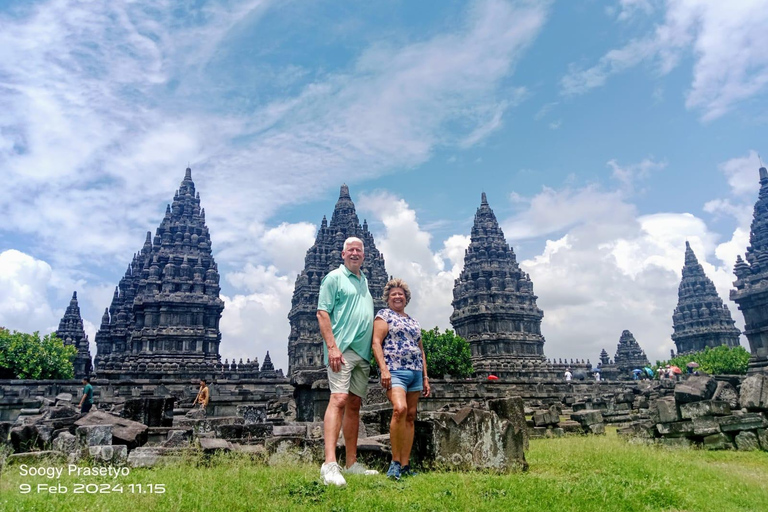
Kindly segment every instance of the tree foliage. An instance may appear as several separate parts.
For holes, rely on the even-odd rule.
[[[31,334],[8,330],[0,327],[0,378],[21,379],[70,379],[74,377],[74,370],[73,363],[77,350],[74,346],[64,344],[54,333],[41,337],[37,331]]]
[[[656,367],[658,368],[667,364],[677,366],[685,371],[687,364],[691,362],[695,362],[699,364],[698,370],[714,375],[745,375],[747,372],[750,354],[743,346],[729,347],[724,345],[713,348],[708,347],[701,351],[679,355],[667,361],[657,363]]]
[[[471,360],[471,354],[469,344],[462,338],[449,329],[442,334],[436,326],[433,330],[422,330],[422,340],[427,362],[429,376],[435,378],[441,378],[445,375],[450,375],[456,377],[470,377],[474,371]]]

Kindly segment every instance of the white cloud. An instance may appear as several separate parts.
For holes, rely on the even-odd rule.
[[[651,172],[663,169],[667,166],[666,162],[656,162],[651,158],[647,158],[639,163],[621,167],[615,159],[610,160],[607,164],[612,170],[612,178],[616,179],[621,185],[622,190],[626,193],[630,194],[635,191],[635,184],[640,181],[649,177]]]
[[[664,19],[651,33],[631,41],[621,48],[610,50],[592,67],[585,69],[572,65],[561,81],[562,92],[566,95],[582,94],[594,88],[603,86],[609,77],[646,61],[654,61],[660,74],[666,74],[679,65],[684,54],[692,52],[695,59],[691,86],[686,95],[685,107],[700,111],[703,121],[713,120],[733,109],[735,105],[764,91],[768,80],[768,55],[763,49],[768,46],[768,0],[750,0],[738,2],[722,2],[707,0],[689,0],[685,1],[668,1],[665,6]],[[640,13],[649,14],[654,10],[647,1],[625,1],[618,19],[624,21]]]
[[[49,305],[47,295],[53,272],[51,267],[48,263],[16,250],[11,249],[0,253],[0,325],[12,330],[18,330],[26,332],[40,331],[46,333],[58,325],[58,319]]]

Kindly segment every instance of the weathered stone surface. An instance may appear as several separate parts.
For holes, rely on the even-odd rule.
[[[735,436],[734,440],[738,450],[745,451],[749,451],[761,449],[760,448],[758,440],[756,433],[752,431],[742,431]]]
[[[307,425],[285,425],[283,426],[277,426],[273,427],[272,435],[275,437],[299,437],[304,438],[307,434]]]
[[[710,417],[704,416],[702,417],[697,417],[692,419],[693,427],[693,434],[697,436],[705,436],[718,433],[720,432],[720,417]]]
[[[719,450],[734,449],[734,445],[730,437],[723,433],[717,433],[705,437],[703,442],[703,446],[707,449],[714,450]]]
[[[735,387],[728,382],[718,381],[716,390],[712,398],[714,400],[727,402],[732,410],[736,410],[740,408],[739,399],[739,394]]]
[[[160,396],[151,396],[153,397],[130,398],[125,401],[123,408],[120,414],[121,417],[143,424],[149,427],[170,427],[173,423],[173,412],[175,401],[173,396],[164,397]]]
[[[557,425],[559,421],[559,415],[557,411],[550,408],[549,410],[543,411],[538,411],[534,412],[533,417],[533,421],[535,425],[540,427],[544,426]]]
[[[757,429],[756,433],[761,450],[768,451],[768,429]]]
[[[418,421],[420,455],[423,461],[433,461],[439,465],[459,469],[463,468],[488,469],[503,471],[514,469],[527,469],[527,463],[524,456],[525,434],[524,429],[516,430],[516,426],[522,425],[525,420],[519,419],[514,422],[500,420],[494,412],[471,408],[465,408],[455,413],[432,413],[425,416],[425,421]]]
[[[57,436],[53,442],[53,449],[62,452],[67,453],[71,453],[77,451],[77,438],[73,435],[68,432],[62,432]]]
[[[48,410],[48,419],[57,419],[75,417],[79,415],[79,411],[70,405],[60,405],[58,406],[50,407]]]
[[[732,412],[727,402],[724,402],[712,400],[703,400],[705,401],[687,403],[680,406],[681,415],[683,419],[691,419],[704,416],[723,416],[728,415]]]
[[[603,423],[597,423],[599,424],[594,424],[588,425],[586,429],[586,433],[589,433],[597,435],[604,435],[605,433],[605,424]]]
[[[603,423],[603,416],[601,412],[597,410],[583,410],[585,411],[574,412],[571,416],[572,419],[580,423],[583,427],[596,424]]]
[[[88,446],[88,452],[93,461],[99,463],[117,466],[122,466],[127,463],[128,451],[127,446],[123,445],[103,445],[99,446]]]
[[[71,404],[73,397],[74,396],[70,393],[59,393],[55,398],[55,404],[58,405],[64,405]]]
[[[660,445],[670,448],[686,448],[692,446],[692,441],[685,437],[664,437],[657,440]]]
[[[85,425],[77,427],[76,434],[79,446],[86,447],[112,444],[112,425]]]
[[[239,405],[237,408],[237,415],[243,418],[245,425],[248,425],[258,423],[265,423],[267,419],[267,409],[266,405]]]
[[[655,414],[656,423],[669,423],[681,420],[682,418],[678,409],[674,397],[665,397],[654,401],[653,414]]]
[[[709,376],[693,376],[681,382],[678,382],[675,386],[674,396],[677,403],[680,404],[694,402],[711,399],[717,388],[717,383],[715,379]]]
[[[693,423],[689,420],[670,423],[658,423],[656,426],[660,434],[666,437],[683,437],[693,433],[694,429]]]
[[[189,431],[183,430],[172,430],[168,432],[167,440],[163,444],[164,447],[175,448],[186,447],[190,445],[190,438]]]
[[[13,423],[9,422],[0,422],[0,446],[8,442],[8,439]]]
[[[723,432],[729,432],[745,430],[751,430],[768,426],[768,422],[764,416],[760,413],[746,413],[746,414],[723,417],[720,421],[720,427]]]
[[[131,450],[136,447],[143,445],[147,439],[147,434],[148,426],[125,418],[121,418],[110,414],[99,411],[92,411],[74,423],[78,426],[91,425],[108,425],[112,427],[112,444],[124,444]],[[109,444],[107,443],[97,443],[100,444]]]
[[[89,340],[84,330],[84,326],[79,307],[76,292],[74,292],[69,305],[66,310],[60,322],[56,335],[63,341],[64,345],[70,345],[76,348],[77,352],[73,362],[74,376],[78,379],[88,376],[92,373],[92,361],[89,346]]]
[[[206,452],[223,451],[229,451],[232,449],[232,445],[227,441],[222,439],[210,438],[198,438],[202,450]]]
[[[11,443],[15,452],[24,452],[47,448],[52,439],[53,428],[47,425],[37,423],[32,425],[16,426],[12,427],[10,431],[10,437]]]
[[[761,411],[768,410],[768,375],[759,374],[748,377],[742,382],[740,396],[740,402],[743,407],[751,411]]]
[[[127,463],[130,467],[151,467],[178,460],[182,452],[162,447],[138,447],[129,452]]]
[[[50,450],[52,451],[40,451],[17,453],[8,455],[8,462],[23,463],[29,464],[48,463],[55,461],[62,461],[64,460],[61,452]]]

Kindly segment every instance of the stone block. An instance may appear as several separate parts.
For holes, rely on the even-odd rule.
[[[128,466],[133,467],[153,467],[168,462],[179,460],[181,452],[160,447],[139,447],[130,451],[127,461]]]
[[[238,416],[242,417],[245,425],[248,425],[258,423],[265,423],[267,419],[267,409],[266,405],[239,405],[236,410]]]
[[[77,449],[77,438],[73,435],[68,432],[62,432],[57,436],[53,442],[53,449],[65,453],[74,453]]]
[[[734,439],[737,449],[743,451],[751,451],[760,449],[759,441],[755,432],[751,431],[742,431],[735,436]]]
[[[210,438],[198,438],[201,448],[204,452],[229,451],[232,449],[232,445],[227,441],[222,439]]]
[[[53,427],[38,423],[29,425],[15,426],[10,429],[10,438],[14,451],[18,453],[21,452],[33,451],[47,448],[52,439]]]
[[[656,426],[660,434],[665,437],[685,437],[693,433],[694,430],[693,423],[689,420],[669,423],[658,423]]]
[[[583,426],[593,425],[596,424],[603,423],[603,416],[601,412],[597,410],[582,410],[584,411],[574,412],[570,417],[575,421],[579,422]]]
[[[735,387],[729,383],[724,381],[718,381],[716,391],[712,398],[714,400],[727,402],[732,410],[736,410],[740,408],[739,401],[739,394]]]
[[[166,441],[163,444],[164,447],[172,448],[176,448],[187,447],[190,445],[190,438],[189,431],[185,430],[172,430],[168,432]]]
[[[658,418],[657,423],[669,423],[682,420],[682,418],[673,397],[666,397],[657,400],[652,404],[654,405],[653,410],[654,419]]]
[[[307,425],[285,425],[281,426],[274,426],[271,434],[275,437],[296,437],[305,438],[307,435]]]
[[[148,434],[148,429],[147,425],[100,411],[92,411],[75,422],[78,427],[89,425],[107,425],[112,427],[112,444],[124,444],[131,450],[146,443]],[[109,444],[107,443],[96,443],[99,444]]]
[[[112,425],[85,425],[83,426],[79,426],[76,430],[76,434],[78,445],[82,447],[98,446],[103,445],[112,445]]]
[[[752,411],[764,411],[768,410],[768,376],[761,374],[749,376],[742,382],[739,400],[742,407]]]
[[[768,451],[768,429],[756,429],[756,433],[760,447],[763,451]]]
[[[723,450],[734,449],[734,444],[729,436],[721,432],[722,433],[718,433],[706,436],[703,441],[704,448],[712,450]]]
[[[704,400],[708,400],[712,398],[717,388],[717,382],[713,377],[707,376],[694,376],[676,384],[674,388],[674,396],[677,403],[682,404]]]
[[[720,432],[720,421],[721,417],[713,417],[704,416],[700,417],[692,418],[693,428],[693,434],[697,436],[705,436],[715,434]]]
[[[57,405],[68,404],[72,405],[71,404],[73,397],[74,396],[70,393],[59,393],[55,398],[55,404]]]
[[[127,445],[102,445],[98,446],[88,446],[88,452],[92,460],[97,463],[118,466],[122,466],[127,463],[128,453]]]
[[[543,411],[536,411],[533,416],[533,419],[535,426],[545,426],[557,425],[559,421],[559,413],[555,408],[551,407],[547,410]]]
[[[592,424],[587,426],[585,430],[586,433],[591,434],[600,435],[604,435],[605,433],[605,424],[603,423],[598,423],[596,424]]]
[[[685,437],[663,437],[658,440],[659,444],[665,447],[672,448],[687,448],[692,446],[692,441]]]
[[[32,465],[37,465],[47,463],[49,464],[55,461],[64,461],[61,452],[45,450],[47,451],[40,451],[17,453],[8,455],[7,462],[24,463]]]
[[[130,398],[125,401],[120,416],[126,419],[146,425],[150,427],[169,427],[173,425],[173,413],[175,397],[171,396],[153,396],[149,397]]]
[[[728,403],[723,401],[709,400],[702,400],[704,401],[687,403],[680,405],[680,412],[683,419],[691,419],[704,416],[725,416],[731,414],[731,409]]]
[[[632,404],[635,398],[634,393],[630,390],[624,390],[624,391],[617,393],[614,400],[616,404]]]
[[[10,431],[14,423],[8,422],[0,422],[0,446],[7,443],[9,437]]]
[[[760,413],[746,413],[739,415],[734,415],[721,418],[720,423],[720,427],[723,432],[731,432],[745,430],[753,430],[759,428],[764,428],[768,426],[768,422],[764,416]]]

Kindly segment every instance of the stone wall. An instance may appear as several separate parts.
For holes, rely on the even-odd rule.
[[[286,379],[211,379],[209,386],[211,397],[208,413],[213,416],[224,416],[235,415],[238,405],[255,404],[262,404],[279,399],[291,399],[293,395],[293,388]],[[102,379],[93,379],[95,408],[108,409],[115,405],[123,404],[127,398],[153,396],[172,396],[176,398],[177,407],[189,407],[196,396],[199,386],[199,379],[177,380],[167,379],[114,381]],[[61,393],[72,393],[74,403],[79,402],[83,386],[81,382],[76,380],[0,380],[0,421],[14,421],[22,409],[35,408],[40,407],[44,398],[52,399]]]

